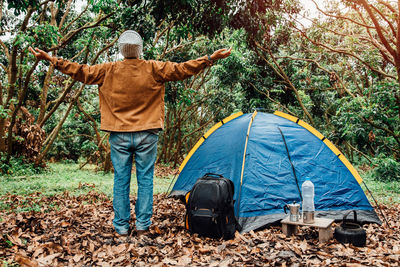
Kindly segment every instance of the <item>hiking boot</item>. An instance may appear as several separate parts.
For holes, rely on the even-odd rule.
[[[128,236],[130,231],[128,230],[118,232],[116,229],[115,234],[117,237],[124,237]]]
[[[147,235],[149,232],[149,230],[138,230],[136,231],[137,233],[138,238],[139,237],[143,236],[147,236]]]

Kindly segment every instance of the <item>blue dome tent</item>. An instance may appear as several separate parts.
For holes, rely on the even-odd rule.
[[[198,178],[202,177],[206,173],[216,173],[232,180],[235,187],[234,199],[235,203],[235,214],[242,228],[242,232],[258,229],[270,224],[278,222],[286,216],[283,211],[284,205],[294,202],[301,203],[301,186],[307,176],[315,185],[315,205],[317,217],[329,217],[338,220],[342,219],[344,213],[350,210],[357,210],[358,219],[363,223],[381,223],[377,215],[360,186],[362,179],[356,170],[339,150],[319,132],[305,122],[295,117],[278,111],[273,114],[262,113],[256,111],[251,114],[236,113],[218,123],[207,132],[196,144],[189,153],[179,168],[179,176],[169,196],[183,197],[190,190]]]

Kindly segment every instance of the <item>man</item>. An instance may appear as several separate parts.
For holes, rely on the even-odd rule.
[[[113,199],[114,217],[113,224],[118,235],[128,235],[130,216],[130,203],[129,198],[130,184],[133,156],[135,157],[138,192],[135,208],[136,218],[136,228],[138,235],[146,233],[151,225],[151,218],[153,210],[153,176],[156,157],[158,137],[158,131],[164,128],[164,106],[165,82],[182,80],[198,73],[215,61],[230,56],[231,50],[221,49],[216,51],[210,56],[205,56],[182,63],[164,62],[142,59],[143,40],[137,32],[129,30],[122,33],[118,40],[121,54],[125,57],[123,61],[105,63],[92,66],[84,65],[53,57],[39,49],[28,48],[39,60],[47,60],[63,73],[69,75],[74,79],[87,84],[97,84],[99,93],[101,120],[101,130],[110,132],[111,159],[114,167],[114,180]]]

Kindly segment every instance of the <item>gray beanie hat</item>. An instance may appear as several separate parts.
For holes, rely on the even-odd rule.
[[[143,50],[143,41],[140,35],[135,31],[131,30],[127,30],[120,35],[118,42],[119,49],[121,54],[126,58],[139,58],[142,56]]]

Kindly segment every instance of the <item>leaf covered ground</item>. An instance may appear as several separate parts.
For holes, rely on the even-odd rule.
[[[367,246],[363,248],[340,244],[333,239],[326,244],[318,244],[318,231],[308,228],[302,228],[297,236],[288,238],[281,233],[281,227],[275,226],[259,231],[242,234],[236,234],[235,239],[229,241],[208,239],[189,235],[183,227],[185,208],[178,200],[170,199],[161,194],[154,197],[154,208],[153,225],[149,236],[139,238],[133,233],[128,239],[115,236],[112,226],[112,201],[102,193],[92,191],[85,195],[75,196],[66,193],[54,196],[44,196],[38,193],[27,196],[8,195],[1,197],[2,207],[0,211],[0,264],[6,265],[19,264],[23,266],[199,266],[263,266],[267,264],[289,266],[323,266],[327,265],[346,266],[398,266],[400,259],[400,205],[382,206],[391,227],[386,227],[374,225],[364,226],[367,232]],[[15,212],[21,207],[37,207],[27,212]],[[135,203],[132,199],[132,211]]]

